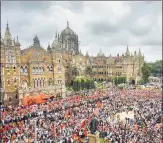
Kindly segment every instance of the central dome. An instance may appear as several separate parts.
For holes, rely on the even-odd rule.
[[[105,56],[101,49],[100,50],[100,51],[97,55],[97,57],[105,57]]]
[[[70,37],[75,36],[75,34],[69,27],[69,23],[67,21],[67,25],[66,29],[64,29],[61,33],[61,37],[72,36]]]

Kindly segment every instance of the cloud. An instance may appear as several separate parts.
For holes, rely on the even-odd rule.
[[[1,27],[2,35],[4,35],[7,19],[9,22],[9,27],[13,37],[19,36],[20,42],[22,46],[22,49],[27,47],[33,43],[33,38],[36,34],[40,40],[40,42],[45,49],[50,41],[51,44],[55,36],[56,31],[60,32],[66,28],[66,22],[68,19],[71,29],[76,33],[77,33],[81,42],[80,47],[81,51],[85,54],[87,50],[91,55],[97,55],[101,48],[104,52],[106,56],[113,55],[121,54],[125,52],[127,43],[129,45],[130,51],[137,50],[141,48],[145,55],[145,60],[150,61],[161,59],[162,57],[161,53],[162,49],[162,11],[161,2],[154,2],[154,1],[150,3],[137,1],[132,2],[110,1],[98,1],[94,2],[88,1],[77,1],[79,2],[71,1],[25,1],[27,2],[19,1],[1,1]]]

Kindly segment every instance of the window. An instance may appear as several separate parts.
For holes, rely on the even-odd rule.
[[[52,83],[52,78],[51,79],[50,77],[48,82],[50,86]]]
[[[14,78],[14,82],[15,84],[17,79],[15,78]]]
[[[8,79],[8,84],[10,84],[10,79]]]
[[[13,101],[12,100],[11,96],[10,98],[9,96],[9,102]]]
[[[15,98],[16,99],[18,99],[18,95],[16,93]]]

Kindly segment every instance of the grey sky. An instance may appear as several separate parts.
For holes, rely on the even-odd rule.
[[[87,50],[89,54],[94,56],[102,49],[106,56],[110,56],[110,52],[114,56],[119,53],[120,54],[124,53],[126,49],[126,45],[128,44],[130,52],[140,49],[144,53],[146,61],[153,61],[162,59],[162,3],[153,1],[154,2],[149,2],[141,1],[130,2],[108,1],[99,2],[91,1],[82,1],[78,2],[72,1],[67,2],[63,1],[59,2],[46,1],[48,2],[40,1],[28,1],[24,2],[20,1],[10,1],[4,2],[4,0],[1,4],[1,31],[3,37],[6,27],[6,23],[8,19],[11,34],[12,32],[12,37],[16,37],[18,34],[21,45],[22,50],[23,49],[29,46],[33,43],[33,38],[36,34],[39,38],[42,46],[46,48],[49,41],[51,44],[55,36],[56,31],[60,32],[66,28],[66,21],[69,20],[70,27],[73,31],[77,33],[81,42],[80,47],[81,50],[84,54]]]

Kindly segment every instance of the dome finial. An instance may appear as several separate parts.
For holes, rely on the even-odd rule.
[[[69,21],[67,21],[67,28],[69,28]]]

